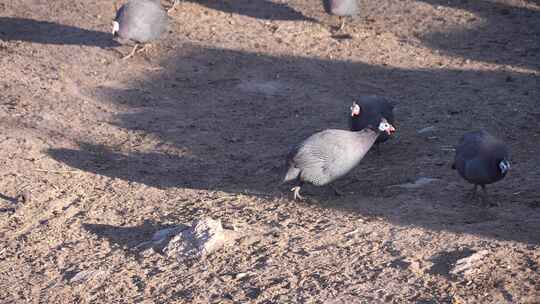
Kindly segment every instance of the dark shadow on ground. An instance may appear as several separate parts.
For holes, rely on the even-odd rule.
[[[162,229],[170,228],[172,226],[162,225],[150,221],[146,221],[141,225],[137,226],[125,227],[116,226],[104,224],[98,224],[86,223],[82,225],[84,229],[100,238],[105,239],[111,243],[121,246],[121,247],[135,252],[139,249],[147,249],[142,244],[152,239],[154,233]]]
[[[145,79],[136,79],[120,87],[95,87],[88,93],[96,99],[130,107],[130,111],[118,116],[113,123],[131,132],[128,152],[83,142],[78,149],[52,149],[48,152],[53,158],[70,166],[98,174],[157,187],[178,187],[224,191],[230,193],[249,193],[270,199],[288,194],[288,187],[279,185],[285,171],[285,157],[290,147],[316,131],[326,128],[347,128],[348,109],[353,98],[361,94],[381,94],[397,99],[398,138],[381,146],[382,156],[369,153],[354,174],[338,182],[348,194],[343,198],[314,194],[312,202],[321,206],[380,216],[402,225],[420,225],[435,230],[449,230],[540,244],[540,210],[528,207],[522,196],[512,195],[517,189],[539,194],[534,185],[538,179],[538,161],[532,153],[536,150],[536,142],[525,139],[536,131],[527,124],[536,106],[529,96],[539,95],[536,76],[517,73],[439,69],[410,70],[365,64],[296,57],[277,57],[239,51],[203,48],[185,44],[178,55],[161,62],[163,70]],[[468,187],[449,167],[453,156],[446,148],[455,144],[463,132],[475,128],[487,128],[509,142],[513,150],[513,173],[492,189],[494,197],[506,203],[501,207],[485,211],[460,200]],[[387,187],[413,181],[420,176],[439,178],[441,182],[421,189],[411,190]],[[416,130],[432,125],[439,131],[432,137],[418,135]],[[508,75],[517,81],[506,82]],[[345,185],[356,178],[355,184]]]
[[[7,41],[16,40],[45,44],[68,45],[82,45],[102,47],[101,48],[118,46],[119,44],[112,39],[112,35],[109,33],[84,29],[72,26],[59,24],[58,23],[21,18],[5,17],[0,17],[0,39]]]
[[[540,11],[530,10],[525,8],[508,5],[491,1],[448,0],[419,0],[435,6],[444,6],[468,11],[479,17],[473,17],[469,22],[480,22],[479,26],[468,29],[439,32],[432,32],[421,38],[428,47],[440,50],[444,54],[480,61],[511,65],[540,70]]]
[[[285,4],[264,0],[259,0],[255,1],[251,0],[219,1],[217,0],[188,0],[188,1],[200,4],[209,8],[232,14],[237,14],[259,19],[270,20],[297,21],[308,21],[315,22],[316,20],[305,16],[300,12],[292,8]],[[322,11],[322,3],[321,6]]]
[[[16,197],[12,197],[5,195],[1,193],[0,194],[0,199],[1,199],[10,203],[11,204],[16,204],[18,202],[18,198]]]

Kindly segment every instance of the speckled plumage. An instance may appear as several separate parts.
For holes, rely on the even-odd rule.
[[[283,182],[291,181],[297,179],[301,182],[308,182],[317,186],[325,185],[345,175],[357,166],[367,152],[371,147],[377,138],[378,132],[370,129],[366,129],[358,132],[343,130],[329,129],[317,133],[311,136],[292,149],[288,157],[288,162],[289,168]]]
[[[161,34],[165,31],[168,21],[167,13],[161,5],[159,1],[153,0],[130,0],[118,10],[114,21],[118,23],[118,29],[116,33],[112,33],[118,37],[118,41],[122,43],[145,43],[150,42],[159,38]]]
[[[503,142],[487,132],[483,131],[472,131],[464,134],[456,148],[455,158],[453,168],[455,168],[464,179],[473,184],[482,186],[496,182],[504,178],[507,172],[501,172],[500,163],[509,159],[509,150]]]
[[[342,16],[350,16],[354,15],[358,13],[358,5],[357,0],[323,0],[323,2],[326,12],[333,15]]]

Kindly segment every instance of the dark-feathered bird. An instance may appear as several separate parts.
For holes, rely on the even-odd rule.
[[[455,160],[452,168],[457,170],[460,175],[468,182],[474,184],[473,199],[476,194],[477,186],[480,185],[484,192],[484,199],[487,199],[486,185],[496,182],[505,177],[510,168],[509,155],[509,150],[503,142],[485,131],[481,130],[468,132],[464,134],[456,148]]]
[[[358,12],[358,5],[357,0],[323,0],[323,4],[325,11],[329,14],[336,15],[340,18],[341,24],[339,30],[344,29],[345,21],[343,17],[356,15]]]
[[[135,43],[133,51],[122,59],[126,59],[134,55],[140,43],[145,44],[158,39],[165,30],[168,22],[168,17],[166,12],[162,6],[159,0],[130,0],[120,7],[113,22],[113,27],[112,31],[113,37],[123,44],[128,43]]]
[[[371,126],[357,132],[342,130],[330,129],[319,132],[309,137],[291,150],[288,156],[288,170],[283,181],[286,182],[294,180],[298,180],[298,185],[291,189],[294,193],[294,199],[298,198],[302,199],[300,193],[300,189],[304,182],[307,182],[317,186],[325,185],[345,175],[349,172],[359,163],[375,141],[380,132],[385,132],[390,133],[395,131],[394,127],[383,118],[375,127]],[[339,192],[334,188],[337,194]]]
[[[354,101],[351,107],[350,127],[351,131],[358,131],[363,129],[370,125],[375,125],[383,116],[390,124],[395,125],[394,112],[393,114],[394,106],[386,97],[372,95],[361,96],[356,103]],[[375,147],[378,154],[380,154],[380,149],[379,144],[386,141],[391,137],[385,133],[381,133],[375,143]]]

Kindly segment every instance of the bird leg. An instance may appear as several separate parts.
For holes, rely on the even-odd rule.
[[[135,44],[135,45],[131,52],[127,55],[122,58],[122,60],[125,60],[130,58],[133,57],[137,50],[139,46],[139,44]]]
[[[303,200],[303,198],[300,194],[300,192],[301,186],[296,186],[292,188],[291,187],[291,192],[292,191],[294,195],[293,194],[293,199],[296,200],[297,198],[301,200]]]
[[[345,194],[334,186],[332,184],[331,187],[333,190],[336,196],[342,196]]]
[[[175,11],[176,6],[178,5],[180,1],[178,0],[174,0],[172,6],[167,10],[167,14],[170,14],[174,9]]]
[[[377,156],[380,156],[381,154],[380,147],[380,143],[375,143],[375,149]]]
[[[481,185],[483,192],[482,200],[484,205],[489,206],[498,206],[498,204],[494,202],[491,201],[487,192],[487,189],[485,185]]]
[[[471,199],[473,199],[473,201],[476,197],[478,184],[477,186],[475,183],[474,187],[471,192]]]
[[[473,188],[467,193],[465,194],[464,199],[466,201],[474,201],[476,200],[476,196],[477,188],[478,185],[475,184]]]
[[[341,23],[339,29],[338,27],[338,31],[342,31],[344,29],[345,25],[345,18],[343,16],[339,16],[339,19]]]

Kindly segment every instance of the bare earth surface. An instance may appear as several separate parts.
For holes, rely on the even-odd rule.
[[[169,32],[146,52],[126,61],[118,59],[132,48],[115,44],[109,32],[114,9],[110,1],[0,0],[0,166],[0,303],[540,303],[540,2],[535,0],[476,1],[402,0],[361,1],[362,13],[337,34],[332,28],[340,21],[324,13],[319,0],[288,0],[182,1],[170,14]],[[348,107],[359,94],[381,94],[397,100],[398,137],[382,145],[380,157],[371,151],[353,173],[335,184],[346,194],[338,198],[327,188],[305,187],[306,202],[293,202],[288,185],[281,185],[286,155],[291,145],[324,128],[347,128]],[[508,142],[512,152],[512,167],[508,177],[487,189],[498,206],[488,208],[465,198],[471,187],[450,168],[455,144],[464,131],[485,128]],[[190,222],[207,215],[242,234],[234,243],[200,260],[180,261],[139,246],[160,229]],[[419,187],[398,187],[423,177],[437,179]],[[23,192],[32,194],[28,202],[14,199]]]

